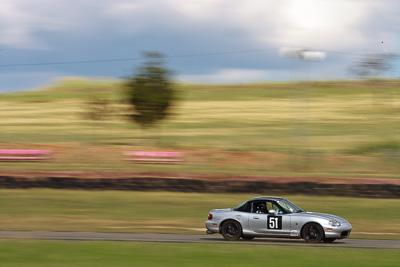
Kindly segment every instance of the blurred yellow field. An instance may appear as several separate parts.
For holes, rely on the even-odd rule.
[[[244,173],[259,174],[281,173],[291,175],[301,173],[321,175],[354,176],[380,176],[399,177],[400,165],[396,163],[400,158],[400,119],[398,115],[400,108],[400,82],[396,80],[314,82],[292,83],[275,83],[224,85],[201,85],[179,84],[175,85],[179,93],[170,117],[152,129],[142,130],[126,118],[127,106],[124,85],[115,81],[104,81],[67,79],[42,90],[2,95],[0,109],[0,148],[27,148],[49,149],[54,151],[52,162],[31,163],[21,162],[2,162],[5,168],[14,169],[24,168],[43,169],[110,169],[188,172]],[[184,163],[171,166],[149,164],[145,166],[121,161],[122,153],[127,150],[180,151],[185,153]],[[111,111],[103,121],[90,121],[82,115],[89,110],[88,102],[92,99],[106,99]]]

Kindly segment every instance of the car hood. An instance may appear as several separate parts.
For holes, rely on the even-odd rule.
[[[348,221],[341,217],[334,215],[322,213],[310,212],[303,212],[301,213],[296,213],[295,215],[320,218],[328,220],[335,220],[339,222],[348,222]]]

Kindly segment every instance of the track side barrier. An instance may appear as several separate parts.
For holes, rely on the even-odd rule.
[[[126,160],[128,160],[138,162],[145,162],[152,163],[150,162],[159,163],[173,163],[182,162],[183,157],[183,153],[179,152],[165,152],[143,151],[128,151],[123,153],[123,156],[124,154]]]
[[[18,149],[1,149],[0,152],[0,160],[3,161],[22,161],[29,160],[27,161],[34,160],[44,160],[49,159],[49,157],[52,152],[48,150],[38,150]]]

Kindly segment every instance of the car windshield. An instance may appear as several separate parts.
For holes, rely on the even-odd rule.
[[[276,202],[288,213],[296,213],[303,212],[305,211],[298,207],[296,205],[285,199]]]

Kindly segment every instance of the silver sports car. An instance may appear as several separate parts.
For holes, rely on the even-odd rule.
[[[309,212],[303,210],[284,198],[276,197],[258,197],[249,200],[232,209],[215,209],[210,211],[206,222],[207,234],[221,233],[226,240],[232,241],[237,240],[241,237],[248,240],[258,237],[275,237],[302,238],[307,242],[317,243],[321,241],[328,242],[332,242],[338,239],[347,238],[350,234],[352,227],[348,221],[338,216],[328,214]]]

